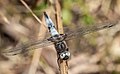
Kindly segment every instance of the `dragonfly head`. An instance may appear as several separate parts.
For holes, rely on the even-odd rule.
[[[65,52],[60,53],[60,59],[67,60],[70,58],[70,52],[68,51],[63,51]]]

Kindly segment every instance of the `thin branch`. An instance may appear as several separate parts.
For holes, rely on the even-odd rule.
[[[36,74],[37,69],[38,67],[39,61],[40,55],[41,57],[42,48],[39,48],[35,50],[33,56],[31,64],[29,69],[28,74]],[[44,26],[42,25],[41,24],[40,29],[38,36],[38,39],[43,40],[46,34],[45,35],[46,31],[46,30]],[[42,22],[45,23],[44,18],[44,17],[43,15]],[[39,36],[42,36],[42,38],[39,38]]]
[[[34,54],[32,59],[32,62],[29,69],[28,74],[35,74],[37,70],[38,64],[39,63],[39,58],[40,58],[42,50],[39,50],[42,49],[42,48],[37,49],[34,51]],[[42,21],[34,14],[33,11],[29,8],[29,6],[26,4],[24,0],[20,0],[22,3],[30,12],[39,23],[42,24],[41,27],[40,27],[41,29],[40,30],[42,30],[44,27],[46,28],[46,26],[44,25],[44,21],[43,20],[44,20],[44,16],[43,18]],[[44,29],[44,32],[43,31],[40,31],[39,36],[38,36],[38,39],[40,39],[39,36],[43,36],[43,38],[41,38],[42,41],[44,38],[45,37],[46,30]],[[42,22],[43,21],[43,22]]]
[[[34,13],[27,4],[26,4],[24,0],[20,0],[21,2],[30,12],[39,23],[44,25],[45,28],[46,26],[46,25],[42,23],[42,22]]]
[[[56,18],[56,23],[58,31],[60,34],[64,34],[62,33],[64,32],[61,18],[60,14],[61,10],[60,5],[58,0],[55,0],[55,4]],[[60,71],[60,74],[68,74],[68,64],[67,60],[65,60],[59,59],[59,54],[58,56],[58,63]]]

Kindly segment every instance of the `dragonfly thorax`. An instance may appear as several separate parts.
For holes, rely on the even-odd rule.
[[[69,59],[70,57],[70,52],[68,50],[67,43],[66,45],[65,38],[67,37],[66,34],[58,34],[60,35],[55,35],[49,38],[48,40],[52,42],[54,42],[55,48],[58,54],[59,54],[59,58],[65,60]]]
[[[54,43],[56,50],[59,55],[59,58],[65,60],[69,59],[70,57],[70,51],[69,53],[67,45],[65,41],[62,41]]]
[[[64,52],[65,50],[68,51],[68,49],[65,42],[63,41],[55,43],[55,48],[56,48],[58,53]]]

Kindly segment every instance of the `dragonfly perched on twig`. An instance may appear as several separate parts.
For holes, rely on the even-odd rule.
[[[41,41],[42,40],[30,41],[26,42],[19,45],[18,46],[8,50],[8,49],[2,52],[8,55],[14,55],[24,53],[30,50],[39,48],[48,46],[53,44],[53,42],[49,41],[48,42],[48,38],[45,38],[45,39]],[[109,21],[102,23],[97,23],[99,24],[95,25],[89,27],[77,28],[78,29],[74,31],[70,31],[66,33],[65,34],[67,35],[65,39],[66,40],[70,40],[74,38],[82,36],[89,33],[104,29],[113,27],[114,26],[119,22],[117,21]],[[66,30],[66,28],[63,29]]]
[[[51,35],[51,37],[47,40],[53,42],[58,55],[58,58],[64,60],[65,60],[69,59],[70,55],[69,49],[65,41],[66,35],[67,34],[59,34],[56,29],[54,24],[51,19],[47,14],[48,13],[44,12],[45,19],[47,26],[49,30],[49,32]]]

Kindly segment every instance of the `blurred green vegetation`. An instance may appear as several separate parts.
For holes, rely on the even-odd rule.
[[[86,4],[84,0],[62,0],[62,12],[63,24],[66,25],[70,25],[75,22],[79,22],[77,21],[81,22],[86,25],[89,25],[94,23],[94,20],[93,15],[92,17],[88,10],[88,6],[87,8]],[[33,11],[37,16],[41,15],[42,11],[48,7],[49,6],[48,3],[46,5],[45,1],[42,1],[41,3],[36,6],[36,9],[35,7]],[[71,12],[74,10],[76,10],[76,14],[77,13],[81,13],[78,15],[84,15],[82,17],[80,16],[78,17],[79,19],[80,20],[72,21],[72,19],[77,16],[74,16],[74,14],[75,12]],[[79,9],[74,9],[74,7],[77,7]]]
[[[93,18],[90,14],[88,10],[88,8],[85,3],[84,0],[63,0],[63,6],[62,11],[63,23],[66,25],[70,25],[71,22],[73,17],[75,17],[72,12],[72,9],[73,11],[75,6],[79,8],[80,9],[76,9],[76,11],[79,11],[76,13],[82,12],[82,15],[84,16],[80,17],[79,16],[80,22],[83,22],[83,24],[88,25],[93,24],[94,23],[94,19]],[[72,22],[77,22],[75,21],[74,21]],[[79,15],[81,15],[80,13]]]
[[[38,16],[42,14],[42,11],[48,7],[48,4],[45,3],[45,1],[42,1],[41,3],[36,6],[36,8],[34,8],[33,12]]]

